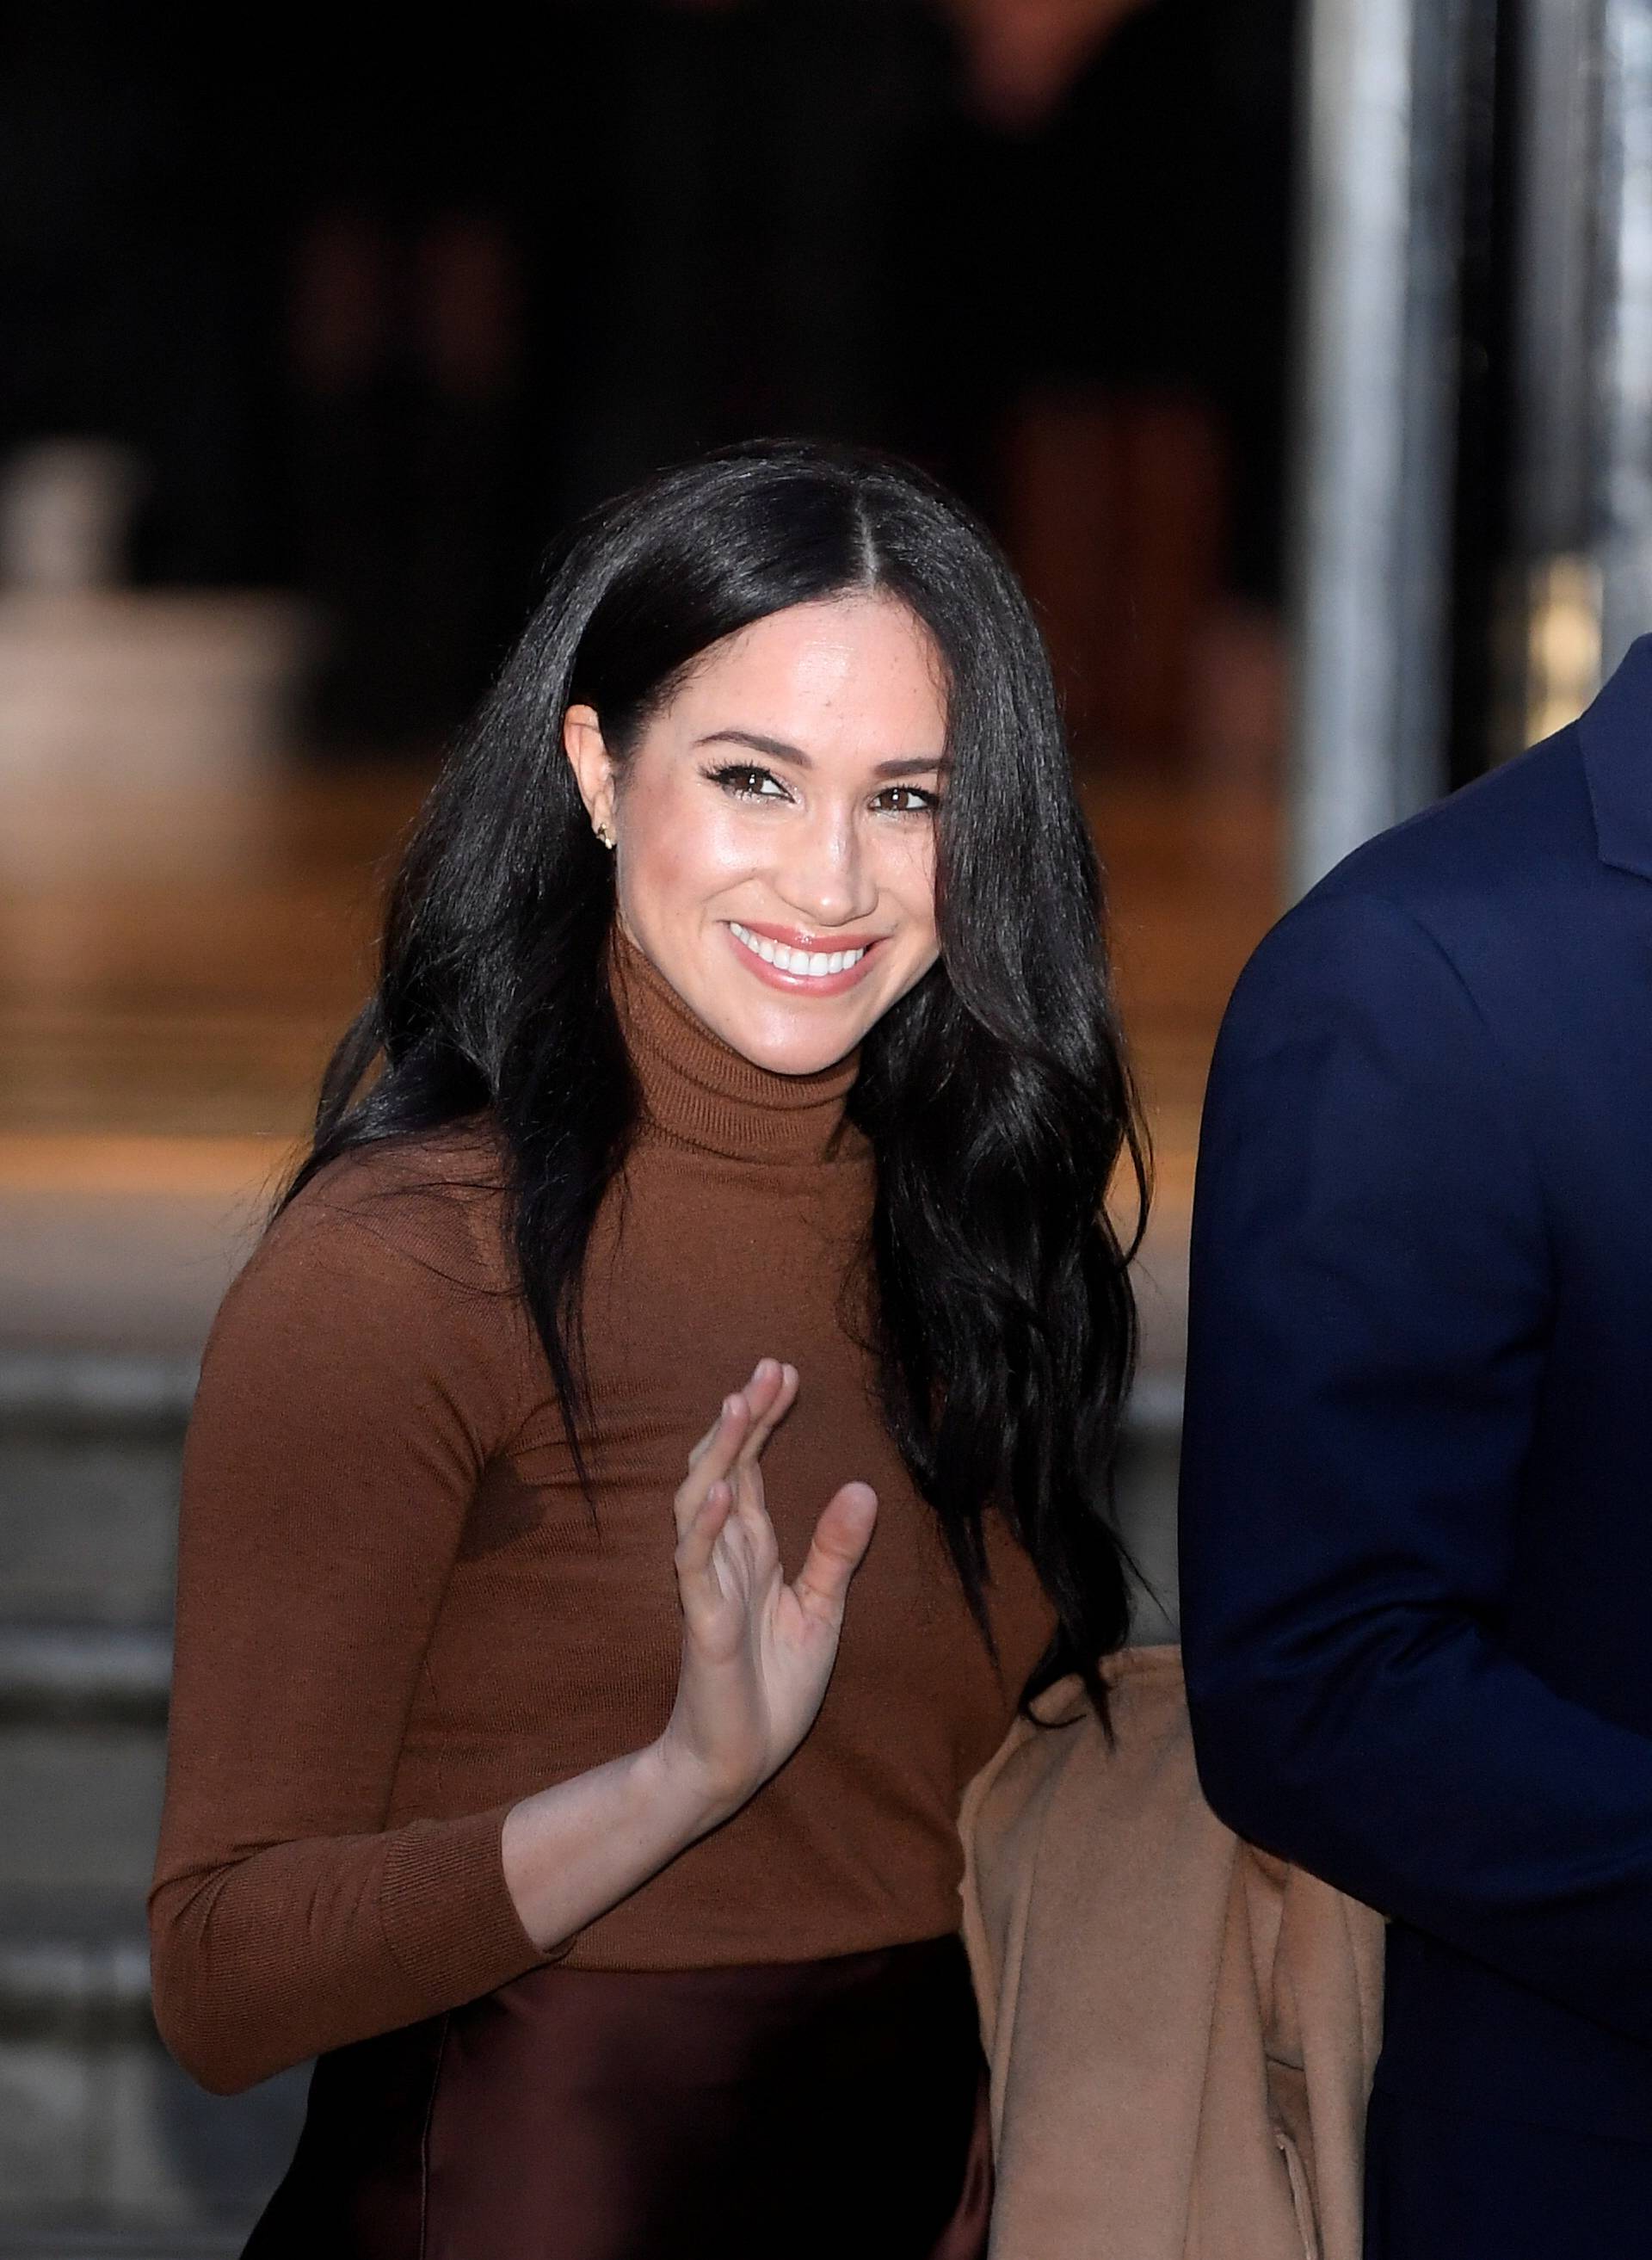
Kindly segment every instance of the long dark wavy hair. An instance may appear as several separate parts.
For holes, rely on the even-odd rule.
[[[1100,872],[1076,798],[1048,659],[1023,591],[990,538],[955,498],[918,470],[871,452],[802,442],[760,442],[674,467],[585,518],[552,554],[544,596],[433,785],[393,882],[376,991],[338,1045],[323,1080],[311,1148],[278,1200],[277,1212],[339,1155],[485,1112],[500,1135],[515,1262],[576,1455],[588,1413],[579,1320],[583,1256],[599,1205],[624,1164],[640,1103],[604,967],[615,904],[611,860],[594,835],[561,738],[567,707],[589,702],[619,764],[687,669],[719,640],[790,604],[876,590],[899,598],[928,628],[944,663],[950,772],[937,823],[938,963],[867,1033],[847,1107],[875,1152],[876,1190],[868,1248],[883,1414],[913,1482],[933,1511],[988,1641],[983,1514],[1000,1507],[1033,1560],[1060,1624],[1022,1699],[1076,1670],[1105,1719],[1100,1661],[1125,1640],[1129,1571],[1109,1514],[1112,1462],[1135,1350],[1128,1267],[1147,1202],[1145,1148],[1116,1018],[1102,935]],[[1122,1247],[1105,1200],[1121,1162],[1135,1192],[1136,1233]]]

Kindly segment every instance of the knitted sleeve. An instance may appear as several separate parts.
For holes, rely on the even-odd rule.
[[[547,1960],[522,1927],[504,1878],[500,1836],[508,1804],[455,1819],[385,1826],[402,1738],[471,1498],[486,1460],[511,1431],[522,1362],[511,1356],[514,1303],[476,1261],[475,1219],[453,1191],[406,1192],[368,1155],[324,1171],[279,1218],[225,1298],[209,1336],[186,1443],[181,1511],[175,1669],[164,1813],[149,1905],[155,2013],[163,2037],[184,2067],[212,2091],[232,2092],[311,2055],[453,2008]]]

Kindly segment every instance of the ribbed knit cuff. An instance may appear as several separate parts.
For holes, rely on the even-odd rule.
[[[390,1833],[380,1885],[380,1911],[386,1942],[395,1960],[426,1999],[433,2014],[476,1998],[534,1967],[561,1960],[574,1942],[571,1939],[546,1952],[526,1932],[506,1884],[501,1841],[504,1820],[517,1799],[483,1812],[447,1821],[420,1820]]]

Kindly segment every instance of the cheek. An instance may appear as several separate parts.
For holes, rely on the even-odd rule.
[[[651,782],[647,789],[628,795],[623,808],[622,889],[629,903],[658,915],[689,911],[736,878],[751,862],[735,807],[724,807],[697,783]]]
[[[909,926],[933,937],[935,928],[936,837],[933,824],[926,823],[889,844],[880,860],[880,893],[898,905]]]

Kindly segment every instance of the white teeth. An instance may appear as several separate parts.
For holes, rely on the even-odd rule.
[[[730,930],[745,947],[779,969],[806,977],[823,977],[853,967],[865,954],[865,948],[826,953],[809,953],[772,941],[731,920]]]

